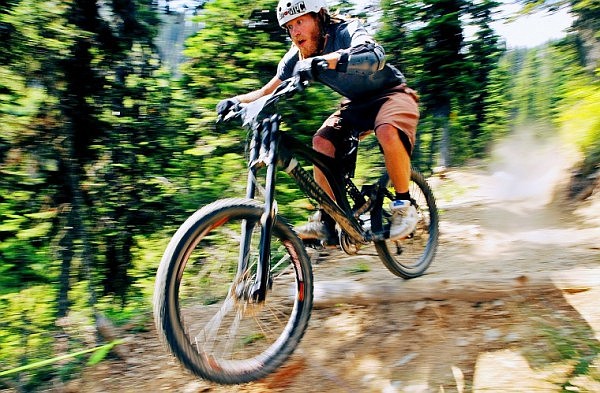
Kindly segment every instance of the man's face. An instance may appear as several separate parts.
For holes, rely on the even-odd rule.
[[[285,24],[285,26],[294,44],[299,48],[302,58],[307,58],[312,57],[318,54],[320,32],[319,25],[316,15],[309,13],[294,19]]]

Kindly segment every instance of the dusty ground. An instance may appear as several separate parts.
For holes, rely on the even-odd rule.
[[[598,193],[582,203],[573,205],[553,196],[565,177],[563,164],[557,166],[550,150],[547,159],[538,155],[529,164],[525,153],[514,167],[500,149],[493,164],[448,172],[444,179],[431,178],[441,213],[441,240],[437,256],[426,276],[405,282],[387,271],[370,249],[352,258],[336,250],[322,256],[314,267],[317,305],[308,331],[299,348],[285,367],[265,380],[241,386],[223,387],[198,380],[181,369],[160,347],[153,331],[136,335],[129,345],[132,355],[125,361],[109,360],[88,369],[83,378],[55,391],[108,392],[381,392],[509,392],[600,391],[600,240],[600,199]],[[582,366],[589,366],[583,376],[579,375]]]

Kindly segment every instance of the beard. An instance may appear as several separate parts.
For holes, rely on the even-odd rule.
[[[306,40],[302,46],[298,46],[302,59],[313,57],[319,54],[322,48],[321,47],[322,34],[321,33],[320,28],[314,30]]]

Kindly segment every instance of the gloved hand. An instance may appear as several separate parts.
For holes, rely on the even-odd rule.
[[[239,104],[240,102],[237,98],[233,97],[231,98],[224,99],[219,102],[216,107],[216,111],[219,116],[223,116],[228,113],[229,110],[234,106]]]
[[[327,69],[328,65],[327,61],[321,57],[314,57],[298,61],[294,68],[293,75],[299,77],[303,81],[314,81],[320,72]]]

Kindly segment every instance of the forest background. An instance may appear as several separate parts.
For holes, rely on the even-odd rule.
[[[224,195],[241,196],[245,187],[244,132],[241,128],[216,126],[214,108],[218,100],[260,87],[274,75],[278,61],[291,44],[272,13],[275,0],[197,2],[184,13],[173,12],[168,1],[137,0],[1,0],[0,7],[0,173],[0,384],[24,391],[34,390],[54,379],[71,379],[87,362],[83,356],[17,372],[10,370],[96,346],[102,340],[97,328],[102,320],[146,328],[150,314],[154,275],[164,248],[175,229],[193,210]],[[600,161],[599,2],[591,0],[552,1],[524,0],[521,12],[568,7],[575,20],[566,38],[534,48],[509,50],[490,26],[502,4],[492,0],[384,0],[358,12],[350,2],[343,1],[331,6],[334,10],[363,19],[386,50],[388,61],[401,69],[421,96],[422,117],[413,164],[427,174],[438,166],[457,166],[487,157],[492,144],[525,124],[535,130],[535,138],[560,138],[565,147],[577,149],[581,158],[573,172],[573,198],[584,188],[579,182],[597,177]],[[301,95],[281,106],[286,129],[293,128],[306,143],[325,117],[335,109],[340,97],[316,83]],[[282,214],[296,222],[305,221],[307,200],[282,176],[279,198]],[[192,30],[181,53],[176,45],[188,28]],[[375,148],[373,137],[363,148]]]

